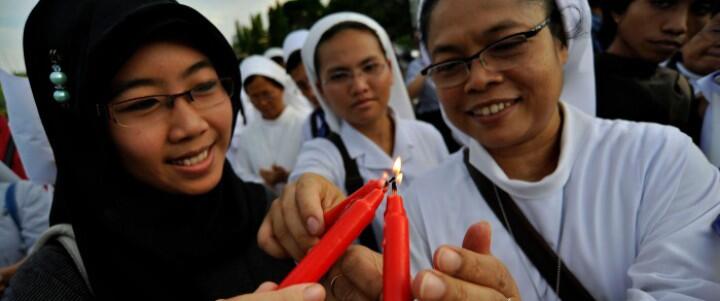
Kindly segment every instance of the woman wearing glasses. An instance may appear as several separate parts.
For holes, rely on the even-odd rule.
[[[366,16],[354,13],[336,13],[323,18],[312,27],[302,50],[302,55],[308,77],[326,114],[326,119],[332,131],[337,133],[328,139],[313,139],[304,144],[290,179],[295,180],[304,175],[323,177],[349,194],[371,179],[379,178],[390,172],[395,158],[401,158],[403,163],[404,183],[411,182],[416,176],[437,165],[448,156],[448,151],[438,131],[428,124],[414,120],[412,109],[389,39],[380,25]],[[300,220],[295,216],[278,216],[277,221],[290,229],[304,229],[306,224],[312,233],[322,233],[322,220]],[[367,230],[361,239],[362,243],[377,249],[381,238]],[[294,244],[285,247],[293,257],[298,258],[305,254]],[[381,233],[382,210],[378,210],[374,227],[376,235]]]
[[[51,218],[51,227],[12,280],[2,300],[215,300],[253,292],[259,287],[257,294],[240,296],[235,300],[324,300],[324,289],[318,285],[303,285],[273,292],[275,285],[262,282],[281,280],[292,266],[292,262],[274,260],[257,247],[256,232],[269,204],[261,185],[245,183],[236,176],[225,159],[235,115],[240,104],[238,96],[240,78],[234,53],[221,33],[206,19],[193,9],[172,1],[157,0],[77,1],[42,0],[34,8],[25,26],[24,47],[28,74],[39,112],[57,161],[58,172]]]
[[[437,168],[417,178],[403,193],[410,222],[413,271],[418,271],[413,281],[413,293],[419,300],[606,300],[715,299],[720,292],[720,252],[720,237],[713,233],[711,226],[720,213],[720,172],[711,165],[689,138],[673,128],[653,124],[603,120],[588,115],[560,100],[568,39],[554,0],[428,0],[422,5],[421,30],[433,63],[424,72],[435,82],[448,124],[467,149],[454,155]],[[359,247],[349,254],[358,265],[369,263],[363,275],[333,271],[341,275],[330,290],[334,295],[357,294],[378,296],[377,285],[356,285],[380,280],[381,269],[372,267],[378,255]],[[306,187],[298,195],[316,195],[316,205],[299,202],[305,218],[323,214],[306,208],[331,208],[333,196],[328,184],[299,181],[296,187]]]

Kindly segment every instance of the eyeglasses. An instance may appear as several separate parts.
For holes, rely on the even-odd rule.
[[[439,88],[450,88],[464,83],[469,77],[473,61],[479,60],[481,64],[486,70],[496,72],[508,70],[516,66],[524,61],[530,51],[528,43],[528,39],[535,36],[551,22],[549,18],[527,31],[514,34],[505,37],[489,45],[472,56],[460,59],[451,60],[430,65],[421,71],[421,74],[429,77],[435,84]]]
[[[322,80],[323,83],[329,85],[350,85],[354,80],[357,75],[356,74],[355,70],[338,70],[332,72],[324,78]],[[363,74],[367,78],[373,78],[378,76],[382,74],[385,70],[386,64],[378,62],[369,62],[360,67],[360,72],[357,73]]]
[[[121,126],[128,127],[138,127],[150,125],[169,116],[176,100],[184,96],[191,106],[198,111],[202,111],[210,109],[228,101],[232,95],[233,89],[233,82],[231,78],[224,78],[211,80],[198,84],[186,91],[177,94],[151,95],[124,100],[112,103],[107,105],[110,116],[115,123]]]

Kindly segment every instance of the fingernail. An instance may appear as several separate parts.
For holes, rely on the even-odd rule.
[[[455,251],[449,248],[443,248],[440,252],[438,260],[438,268],[443,272],[452,275],[460,269],[462,262],[460,255]]]
[[[314,284],[305,288],[303,292],[303,300],[306,301],[321,301],[324,297],[324,291],[322,287],[318,284]]]
[[[307,221],[307,228],[310,234],[316,236],[320,234],[321,226],[318,220],[314,217],[309,217]]]
[[[420,290],[420,298],[434,299],[438,299],[442,298],[445,294],[446,286],[442,280],[431,272],[429,272],[423,277]]]

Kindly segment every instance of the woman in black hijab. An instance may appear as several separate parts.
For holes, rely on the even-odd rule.
[[[146,300],[214,300],[251,292],[265,281],[278,281],[290,270],[292,263],[273,259],[257,248],[256,233],[268,206],[268,199],[262,186],[241,182],[224,159],[239,105],[239,76],[234,53],[220,32],[206,19],[191,8],[169,0],[41,0],[33,10],[25,26],[24,45],[27,71],[40,115],[55,155],[58,172],[50,224],[76,240],[78,252],[68,251],[53,239],[35,251],[11,282],[5,297],[11,300]],[[298,301],[304,296],[325,296],[321,287],[308,285],[294,288]],[[288,290],[251,297],[268,300]],[[265,284],[258,291],[271,291],[274,286]]]

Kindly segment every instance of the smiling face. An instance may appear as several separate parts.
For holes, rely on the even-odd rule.
[[[688,22],[695,12],[697,6],[694,2],[699,0],[634,0],[628,6],[624,12],[612,14],[617,26],[617,34],[607,51],[616,55],[644,60],[649,62],[658,63],[668,59],[677,52],[686,40],[688,35]]]
[[[389,100],[391,89],[393,83],[391,66],[384,54],[377,38],[371,33],[365,31],[353,29],[346,29],[337,33],[331,38],[320,44],[317,50],[317,59],[319,79],[318,90],[336,115],[357,128],[375,122],[387,114]]]
[[[212,90],[214,96],[227,99],[211,107],[198,109],[191,105],[187,96],[178,97],[171,108],[164,107],[167,114],[151,123],[128,127],[109,120],[109,131],[120,156],[124,167],[132,176],[149,185],[167,192],[193,195],[206,193],[217,185],[222,175],[225,155],[229,144],[232,124],[232,107],[230,98],[224,90]],[[221,85],[210,87],[208,83],[218,82],[218,74],[203,54],[192,48],[180,44],[168,42],[154,42],[142,47],[127,61],[114,78],[113,85],[120,92],[109,102],[111,106],[124,100],[151,95],[174,94],[194,89],[198,91],[210,89],[222,89]]]
[[[447,117],[459,129],[476,140],[491,152],[525,145],[543,137],[555,135],[559,131],[560,118],[557,104],[562,86],[562,69],[567,57],[567,50],[547,27],[528,40],[526,54],[517,57],[517,67],[498,72],[485,70],[479,61],[473,61],[468,79],[460,85],[437,90]],[[511,34],[527,31],[548,18],[545,7],[536,1],[514,0],[441,0],[433,10],[429,20],[427,43],[433,64],[471,56],[491,43]]]

